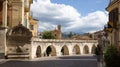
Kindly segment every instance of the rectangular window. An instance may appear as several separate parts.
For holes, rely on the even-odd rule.
[[[116,25],[118,21],[118,14],[119,16],[118,12],[118,8],[117,8],[113,10],[109,13],[109,22],[113,22],[114,28],[116,28]]]

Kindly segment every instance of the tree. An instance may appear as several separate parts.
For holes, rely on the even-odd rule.
[[[51,31],[44,31],[43,34],[42,38],[45,39],[55,39],[55,37]]]
[[[103,57],[101,56],[103,56],[102,51],[100,45],[97,45],[96,49],[95,47],[95,54],[97,57],[97,61],[100,62],[101,62]]]

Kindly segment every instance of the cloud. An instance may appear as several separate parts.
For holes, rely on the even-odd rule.
[[[100,11],[99,10],[88,14],[87,16],[81,16],[81,14],[73,7],[69,5],[61,4],[53,3],[52,4],[50,0],[38,0],[36,1],[34,0],[32,5],[31,6],[31,10],[33,13],[33,17],[38,20],[39,20],[39,31],[48,30],[56,29],[54,28],[59,24],[63,25],[62,26],[62,31],[65,32],[74,31],[72,32],[83,33],[87,32],[96,31],[102,29],[105,24],[106,24],[107,20],[107,16],[106,12]]]

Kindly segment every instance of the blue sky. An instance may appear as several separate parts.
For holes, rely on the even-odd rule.
[[[52,3],[64,4],[73,6],[73,7],[77,9],[78,11],[79,12],[84,16],[91,12],[98,11],[96,10],[107,11],[104,9],[108,6],[109,0],[51,0]]]
[[[109,0],[33,0],[33,4],[31,6],[31,12],[33,13],[33,17],[38,20],[39,26],[38,31],[43,32],[41,31],[47,30],[51,30],[55,29],[58,24],[60,24],[62,27],[62,32],[70,32],[70,31],[78,33],[85,33],[98,31],[103,29],[104,25],[107,23],[108,19],[108,15],[106,10],[104,9],[108,6]]]

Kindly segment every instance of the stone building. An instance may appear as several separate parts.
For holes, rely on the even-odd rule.
[[[37,33],[38,29],[38,24],[37,20],[32,18],[32,16],[29,17],[30,26],[30,30],[32,33],[33,37],[37,37],[38,35],[38,31]]]
[[[59,25],[58,24],[57,29],[51,30],[52,34],[55,36],[55,39],[61,39],[62,38],[61,29],[61,25]],[[41,39],[42,39],[43,33],[44,32],[40,32],[38,37]]]
[[[14,54],[20,55],[18,54],[23,55],[25,54],[26,56],[29,55],[28,52],[30,49],[27,47],[29,46],[31,37],[34,37],[32,36],[36,37],[37,35],[37,25],[38,25],[36,20],[34,20],[30,14],[30,5],[32,2],[32,0],[0,0],[0,58],[8,57],[8,55],[11,56],[16,55]]]
[[[120,13],[119,15],[120,11],[120,0],[110,0],[110,2],[106,9],[109,13],[109,19],[108,24],[110,21],[113,25],[112,24],[112,29],[113,31],[109,33],[109,36],[111,40],[111,44],[114,44],[116,46],[120,45]]]
[[[61,39],[61,25],[58,25],[57,28],[58,29],[52,30],[52,32],[54,35],[56,39]]]

